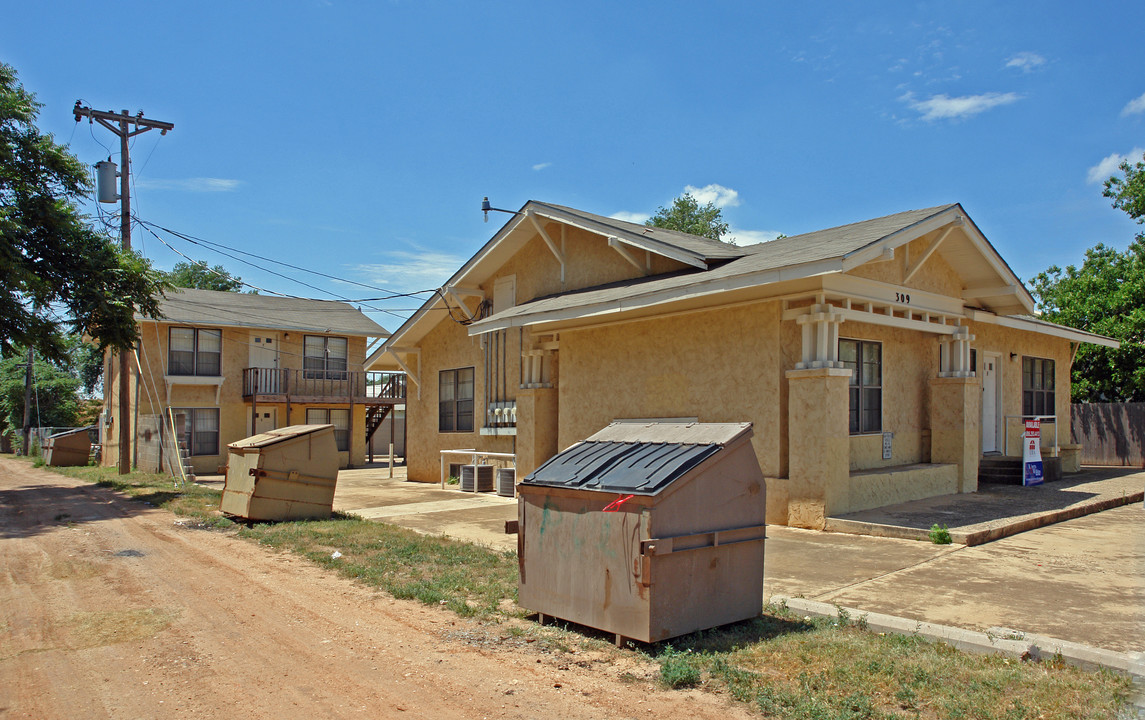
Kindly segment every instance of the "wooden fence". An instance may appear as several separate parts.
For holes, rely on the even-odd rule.
[[[1145,403],[1082,403],[1071,405],[1071,434],[1073,443],[1082,445],[1081,464],[1145,467]]]

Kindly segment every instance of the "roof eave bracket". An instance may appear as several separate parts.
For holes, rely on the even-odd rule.
[[[958,215],[950,225],[946,226],[940,235],[933,241],[916,261],[911,266],[906,272],[903,279],[904,283],[909,282],[940,246],[956,228],[960,227],[963,223],[962,217]]]
[[[608,239],[608,245],[618,253],[639,271],[646,275],[649,271],[648,262],[642,263],[633,254],[626,243],[619,238],[611,235]]]
[[[526,209],[525,214],[532,224],[534,228],[557,260],[560,265],[560,280],[562,284],[565,282],[565,257],[563,252],[557,246],[545,230],[532,209]]]

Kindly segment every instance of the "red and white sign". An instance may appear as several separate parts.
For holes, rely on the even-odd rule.
[[[1023,437],[1023,486],[1038,485],[1043,482],[1043,466],[1041,458],[1040,443],[1040,418],[1025,419],[1025,431]]]

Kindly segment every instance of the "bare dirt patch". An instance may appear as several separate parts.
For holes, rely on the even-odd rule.
[[[721,696],[699,691],[669,692],[656,688],[657,666],[630,654],[621,656],[602,648],[536,642],[521,634],[515,623],[465,620],[446,610],[392,598],[349,581],[297,557],[263,548],[227,533],[193,530],[173,515],[121,497],[110,491],[0,458],[0,718],[206,717],[289,718],[333,717],[404,718],[559,717],[564,718],[751,717],[747,709]]]

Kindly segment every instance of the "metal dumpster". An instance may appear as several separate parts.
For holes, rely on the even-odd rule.
[[[319,425],[295,425],[255,435],[228,445],[229,451],[225,482],[220,508],[224,513],[251,520],[325,519],[330,517],[337,478],[339,458],[332,424]]]
[[[50,435],[45,440],[43,450],[44,461],[46,465],[55,467],[72,466],[88,466],[91,447],[89,428],[85,427]]]
[[[708,424],[690,423],[615,423],[550,459],[518,484],[519,605],[541,614],[574,622],[615,634],[618,645],[624,638],[653,642],[760,615],[763,601],[765,482],[750,440],[753,433],[751,423]]]

